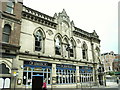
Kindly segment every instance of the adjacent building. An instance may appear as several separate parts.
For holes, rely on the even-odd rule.
[[[1,52],[0,57],[0,88],[7,88],[14,87],[13,84],[14,86],[15,79],[12,75],[12,70],[16,70],[18,69],[13,66],[15,65],[13,64],[18,63],[16,62],[18,53],[20,48],[20,38],[21,22],[21,18],[22,20],[21,14],[23,5],[22,2],[18,1],[20,2],[6,2],[2,0],[0,2],[0,54]]]
[[[115,55],[113,51],[112,51],[108,53],[105,53],[101,54],[101,59],[104,65],[105,72],[112,72],[113,70],[113,62],[115,58],[117,55],[116,53]]]
[[[115,75],[120,75],[120,55],[117,55],[114,60],[113,63],[113,70],[115,73]]]
[[[90,82],[93,86],[94,85],[98,84],[99,80],[98,82],[99,77],[102,81],[104,77],[104,74],[98,73],[102,64],[101,65],[100,54],[100,40],[95,30],[91,33],[90,33],[79,28],[75,26],[73,20],[72,22],[64,9],[63,10],[63,11],[59,13],[55,13],[53,17],[40,12],[30,8],[23,5],[23,2],[15,0],[15,2],[0,2],[2,8],[0,11],[0,30],[2,38],[0,41],[0,43],[2,46],[1,51],[2,55],[0,59],[0,66],[2,67],[2,71],[0,74],[0,82],[2,82],[0,88],[29,88],[40,87],[40,83],[42,83],[45,79],[47,82],[47,86],[48,88],[71,87],[76,87],[76,83],[80,84],[81,83],[88,85]]]

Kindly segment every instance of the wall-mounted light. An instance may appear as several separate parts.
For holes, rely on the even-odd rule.
[[[20,67],[22,70],[24,68],[22,64]]]
[[[18,76],[18,68],[13,67],[11,70],[13,71],[12,74],[14,77]]]

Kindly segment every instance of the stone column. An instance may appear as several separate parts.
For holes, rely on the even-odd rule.
[[[80,82],[80,78],[78,77],[80,77],[79,72],[79,66],[76,66],[76,82],[80,83],[78,82]]]
[[[15,82],[17,83],[15,83],[13,82],[15,86],[15,88],[25,88],[22,86],[23,78],[23,61],[21,60],[19,60],[19,56],[17,56],[16,59],[13,60],[13,68],[17,68],[18,69],[17,73],[19,74],[15,75],[17,76],[13,78],[16,80]]]
[[[80,82],[80,78],[79,71],[79,66],[76,66],[76,88],[79,88],[80,84],[79,86]]]
[[[98,79],[99,81],[98,76],[97,65],[94,65],[93,68],[93,81],[95,84],[96,85],[100,84],[98,82]]]
[[[93,78],[93,82],[95,83],[95,67],[93,67],[93,76],[92,74]]]
[[[56,83],[56,64],[52,64],[52,83],[51,88],[54,88],[54,86]]]

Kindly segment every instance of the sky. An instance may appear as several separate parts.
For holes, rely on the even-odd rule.
[[[112,51],[117,54],[118,52],[118,4],[119,0],[24,0],[23,3],[26,6],[41,12],[50,16],[54,16],[55,13],[63,12],[62,11],[64,8],[67,14],[70,18],[70,21],[74,21],[75,26],[90,33],[94,31],[92,30],[95,30],[99,36],[99,37],[101,41],[100,45],[101,53],[104,53]]]

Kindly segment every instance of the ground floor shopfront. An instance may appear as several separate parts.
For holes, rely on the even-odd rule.
[[[68,88],[76,87],[77,84],[81,84],[83,85],[87,83],[93,83],[93,85],[96,81],[95,80],[96,77],[95,72],[95,67],[94,69],[93,64],[79,63],[61,61],[48,59],[37,59],[22,57],[17,57],[15,62],[12,63],[14,63],[12,67],[17,68],[15,71],[11,70],[11,74],[9,78],[5,79],[9,81],[10,82],[6,84],[10,87],[6,87],[9,88],[27,88],[40,87],[44,80],[48,81],[47,82],[47,87],[50,88]],[[4,78],[0,79],[2,81],[3,79]]]

